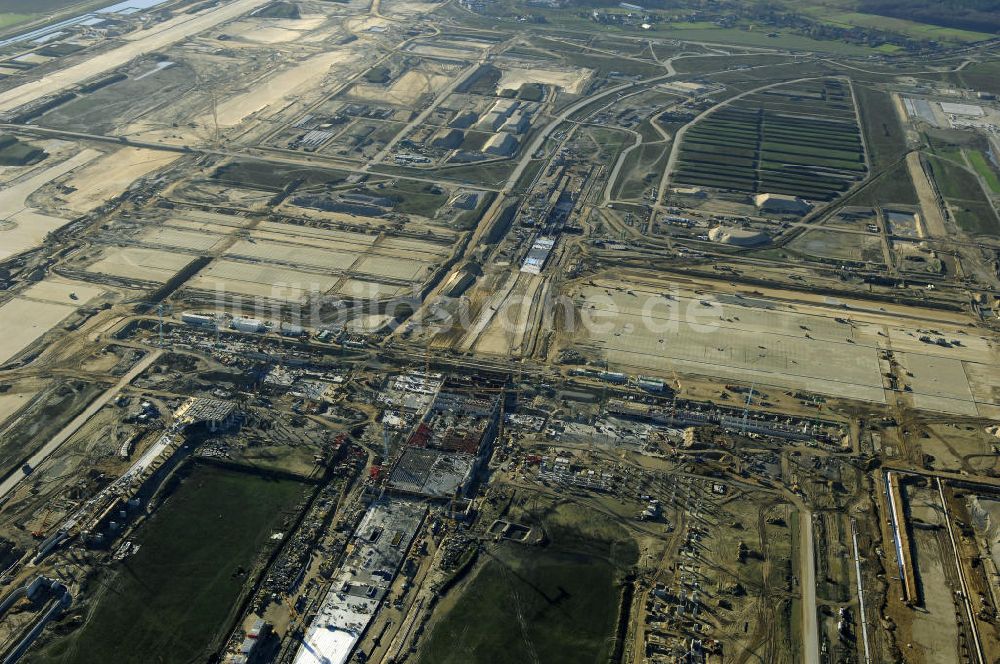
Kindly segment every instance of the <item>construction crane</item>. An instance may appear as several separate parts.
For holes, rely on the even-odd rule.
[[[207,86],[211,93],[211,94],[213,129],[212,143],[213,147],[219,147],[221,144],[221,137],[218,119],[218,99],[215,87],[213,86]]]
[[[747,396],[742,416],[742,432],[745,436],[746,433],[749,410],[755,390],[755,382],[753,382]]]
[[[681,389],[681,382],[678,375],[676,371],[671,367],[671,371],[674,382],[674,387],[677,392]]]
[[[172,306],[164,304],[163,302],[158,302],[156,306],[158,321],[158,345],[161,349],[165,346],[164,341],[164,317],[165,313],[169,316],[172,312]]]
[[[284,596],[284,603],[287,607],[289,611],[290,619],[290,625],[296,621],[299,616],[299,614],[292,601],[292,596]]]
[[[51,505],[48,505],[43,516],[41,524],[36,529],[31,532],[32,538],[40,540],[45,538],[47,529],[50,523],[50,520],[53,509]]]

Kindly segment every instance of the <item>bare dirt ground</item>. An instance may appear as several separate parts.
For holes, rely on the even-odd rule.
[[[16,384],[7,392],[0,395],[0,425],[6,423],[8,419],[29,403],[39,390],[36,386],[22,385]]]
[[[36,283],[20,293],[20,297],[30,299],[61,304],[70,304],[74,303],[82,305],[106,292],[101,287],[82,282],[66,280],[56,276],[51,276],[41,281]]]
[[[357,97],[373,101],[383,101],[404,106],[413,104],[424,94],[440,92],[452,78],[445,74],[433,73],[415,70],[409,70],[387,88],[375,85],[359,85],[352,89],[351,95]]]
[[[512,67],[503,70],[502,75],[497,85],[497,92],[509,89],[517,90],[523,85],[529,83],[538,83],[562,88],[569,94],[579,94],[593,74],[592,70],[575,68],[562,70],[552,69],[533,69]]]
[[[133,182],[146,175],[169,165],[179,158],[177,154],[162,152],[140,148],[127,147],[95,160],[75,173],[64,183],[68,186],[73,187],[75,191],[63,197],[63,203],[69,209],[78,213],[85,213],[97,207],[106,201],[124,192]]]
[[[0,306],[0,359],[0,363],[6,362],[14,357],[75,311],[76,305],[59,304],[15,298]]]
[[[48,215],[30,206],[28,200],[33,193],[51,181],[92,160],[101,155],[98,151],[91,149],[84,149],[66,161],[52,166],[0,192],[0,259],[4,259],[38,246],[48,233],[64,225],[69,219]]]
[[[920,204],[923,225],[928,235],[937,238],[946,238],[948,235],[944,219],[936,200],[933,189],[920,163],[919,153],[911,152],[906,159],[907,167],[917,193]]]
[[[305,15],[298,19],[263,19],[249,18],[229,25],[226,30],[227,34],[241,40],[256,44],[279,44],[297,41],[305,34],[318,28],[327,20],[323,14]]]
[[[353,56],[352,49],[343,49],[314,56],[293,67],[268,78],[252,86],[245,92],[220,103],[217,109],[217,116],[214,120],[211,115],[202,117],[196,123],[204,127],[211,127],[215,120],[220,127],[229,127],[237,125],[250,115],[269,107],[281,106],[311,89],[316,88],[334,65],[350,61]]]
[[[52,73],[38,80],[29,82],[0,94],[0,111],[9,111],[23,105],[82,82],[123,65],[133,59],[163,48],[239,16],[265,4],[269,0],[238,0],[234,2],[191,15],[182,14],[144,30],[138,31],[127,36],[128,43],[99,56],[88,59],[78,64]]]
[[[539,299],[547,283],[546,279],[540,275],[520,274],[517,285],[501,306],[500,312],[494,316],[490,324],[479,337],[474,347],[477,352],[496,355],[522,355],[526,350],[525,343],[537,326],[540,312]]]
[[[957,647],[959,629],[955,619],[956,607],[949,584],[946,565],[954,566],[947,556],[939,538],[940,531],[914,528],[915,562],[919,569],[923,604],[922,610],[912,612],[910,642],[905,644],[908,661],[946,664],[961,661]],[[928,524],[941,525],[940,509],[931,490],[907,487],[906,493],[910,501],[913,517]]]

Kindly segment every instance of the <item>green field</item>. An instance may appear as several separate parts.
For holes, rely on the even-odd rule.
[[[272,548],[271,534],[284,529],[306,497],[306,486],[296,481],[267,479],[245,472],[194,464],[181,469],[185,477],[133,539],[142,549],[84,586],[81,598],[88,603],[82,609],[75,605],[73,612],[85,612],[85,624],[35,655],[29,661],[50,664],[126,664],[135,663],[182,664],[208,660],[221,632],[228,626],[257,561]]]
[[[267,18],[292,19],[300,19],[300,14],[298,4],[281,0],[277,0],[256,11],[254,15],[258,17]]]
[[[0,440],[0,476],[5,477],[13,473],[21,473],[20,469],[30,456],[61,429],[69,419],[79,412],[108,386],[100,383],[71,379],[57,382],[51,387],[47,388],[28,404],[16,421],[11,421]]]
[[[546,89],[544,85],[536,83],[524,83],[520,88],[518,92],[518,98],[523,100],[537,102],[543,101],[545,97]]]
[[[466,25],[490,29],[503,24],[497,17],[528,14],[543,20],[529,25],[533,32],[553,34],[583,33],[607,37],[618,35],[637,35],[659,39],[676,39],[694,42],[706,42],[778,49],[785,49],[843,55],[866,56],[878,53],[877,49],[864,45],[829,39],[815,39],[790,29],[778,31],[778,36],[768,36],[775,33],[772,29],[747,22],[739,27],[727,28],[720,27],[713,22],[675,20],[681,12],[676,9],[665,10],[647,9],[649,13],[662,15],[665,20],[655,23],[650,31],[641,30],[637,27],[595,23],[579,3],[556,9],[552,9],[519,1],[502,0],[491,4],[488,12],[493,15],[473,14],[453,8],[444,9],[441,14],[458,18]],[[606,13],[625,12],[614,2],[598,3]]]
[[[8,134],[0,134],[0,165],[7,166],[19,166],[39,162],[48,155],[41,149],[20,141],[15,137]]]
[[[890,95],[882,90],[855,84],[854,89],[859,106],[862,125],[867,144],[873,176],[881,176],[879,181],[851,200],[853,205],[917,204],[917,196],[907,169],[901,161],[906,153],[907,147],[904,129],[900,123]]]
[[[870,206],[900,204],[916,204],[917,200],[915,190],[907,168],[905,162],[899,162],[880,175],[878,180],[870,184],[859,193],[850,197],[849,201],[851,205]]]
[[[567,503],[533,514],[521,515],[522,521],[536,526],[539,518],[550,541],[543,548],[507,543],[482,551],[479,566],[465,586],[452,591],[461,594],[447,609],[447,613],[434,625],[417,661],[422,664],[517,664],[534,661],[550,664],[605,664],[609,658],[620,603],[622,575],[637,559],[637,547],[622,527],[602,516]]]
[[[400,213],[418,215],[433,218],[437,212],[448,200],[448,196],[443,190],[425,182],[411,180],[399,179],[389,182],[380,183],[367,189],[363,192],[371,196],[391,198],[394,202],[394,210]]]
[[[873,170],[877,171],[900,159],[906,152],[906,140],[904,131],[898,119],[895,108],[888,93],[869,87],[855,86],[863,125],[868,143]]]
[[[389,81],[391,71],[389,67],[382,65],[373,67],[364,74],[364,79],[370,83],[383,84]]]
[[[35,15],[26,13],[6,12],[0,12],[0,30],[5,30],[32,19]]]
[[[947,203],[960,227],[970,233],[995,236],[1000,235],[1000,224],[979,183],[972,173],[953,163],[937,157],[930,157],[929,161],[932,175],[942,196]]]
[[[78,0],[4,0],[0,9],[0,35],[16,34],[20,31],[28,28],[18,28],[19,25],[35,19],[44,19],[44,22],[37,23],[31,27],[36,27],[78,14],[114,4],[116,0],[100,0],[85,2]]]
[[[752,53],[732,56],[725,58],[725,62],[720,62],[719,56],[684,56],[676,60],[674,64],[676,71],[683,73],[701,73],[712,72],[724,69],[728,66],[741,66],[764,67],[795,62],[799,59],[791,55],[779,55],[768,53]]]
[[[988,204],[968,202],[963,202],[959,205],[952,208],[956,221],[962,229],[974,234],[991,236],[995,237],[1000,236],[1000,225],[996,221],[995,215]]]
[[[693,14],[694,3],[675,5],[662,2],[645,5],[644,13],[654,17],[649,29],[640,29],[639,24],[598,23],[591,19],[590,10],[598,10],[604,14],[624,14],[628,11],[615,2],[584,0],[554,9],[523,0],[496,0],[483,12],[471,13],[448,7],[441,13],[461,20],[466,25],[489,29],[501,29],[510,25],[515,17],[528,16],[534,19],[522,25],[532,32],[574,38],[571,33],[607,38],[622,35],[682,40],[697,44],[709,43],[751,48],[765,48],[859,57],[897,53],[905,49],[903,45],[887,42],[881,33],[919,41],[935,41],[950,45],[959,45],[993,38],[996,29],[995,6],[972,8],[973,4],[989,4],[990,0],[958,0],[944,4],[927,0],[819,0],[804,4],[785,0],[766,5],[767,13],[783,16],[791,20],[783,25],[756,17],[742,7],[726,14],[707,4],[699,16]],[[723,16],[736,19],[732,27],[722,27],[714,20]],[[846,30],[853,32],[851,36],[839,34]]]
[[[949,78],[957,84],[968,87],[972,89],[1000,94],[1000,62],[993,60],[983,62],[973,63],[959,71],[952,73]]]
[[[1000,179],[995,168],[990,163],[987,157],[983,152],[976,150],[966,151],[966,156],[969,162],[976,171],[983,179],[992,193],[996,194],[1000,194]]]
[[[579,133],[577,142],[583,146],[586,151],[591,146],[593,151],[588,151],[595,163],[612,165],[616,162],[619,154],[626,144],[631,144],[631,137],[624,132],[616,129],[599,127],[586,127]]]
[[[982,199],[983,195],[981,188],[975,178],[961,167],[940,158],[930,158],[934,178],[943,197],[947,199],[970,200]]]
[[[816,6],[805,9],[803,12],[824,23],[840,27],[854,27],[881,30],[907,36],[912,38],[961,43],[985,40],[994,37],[989,33],[935,25],[897,18],[853,11],[843,11],[833,8]]]
[[[645,62],[629,59],[605,56],[588,51],[575,51],[565,46],[562,51],[554,51],[564,59],[566,63],[571,65],[595,70],[597,76],[608,76],[615,73],[626,76],[639,76],[647,78],[663,74],[665,68],[653,62]]]
[[[858,126],[855,120],[850,88],[840,80],[806,81],[751,94],[730,105],[715,111],[687,131],[680,149],[679,167],[673,178],[679,183],[756,193],[765,192],[787,194],[827,201],[847,189],[867,172]]]
[[[339,171],[327,170],[309,166],[277,165],[254,161],[243,161],[235,160],[217,168],[211,177],[222,183],[269,191],[279,191],[298,181],[302,187],[319,186],[335,186],[346,181],[346,174]]]
[[[625,176],[620,178],[617,184],[616,198],[625,199],[636,199],[642,197],[651,186],[657,185],[665,165],[669,150],[669,143],[659,143],[655,144],[644,144],[637,149],[630,152],[626,158],[621,171]]]
[[[869,56],[876,50],[865,46],[832,40],[820,40],[782,30],[776,37],[770,37],[771,30],[756,30],[737,28],[722,28],[712,24],[704,25],[696,23],[671,23],[658,25],[654,33],[657,38],[722,43],[743,46],[825,53],[852,56]]]
[[[513,168],[511,160],[505,159],[499,161],[477,162],[457,165],[439,169],[440,177],[475,185],[492,186],[505,182]],[[426,176],[426,172],[411,168],[391,166],[380,166],[372,169],[373,172],[411,174],[421,176]]]
[[[953,162],[960,164],[964,162],[963,150],[960,146],[952,144],[947,144],[936,141],[931,138],[928,142],[930,150],[934,155]]]

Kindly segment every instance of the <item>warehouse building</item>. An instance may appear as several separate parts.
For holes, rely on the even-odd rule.
[[[235,403],[228,401],[204,398],[192,397],[183,403],[174,413],[174,430],[181,430],[188,427],[203,425],[211,431],[219,431],[229,429],[237,423],[238,413]]]
[[[266,331],[266,327],[263,322],[258,319],[238,317],[232,320],[230,327],[236,331],[248,333],[262,333]]]
[[[507,120],[506,116],[500,113],[494,112],[490,112],[483,116],[477,125],[477,128],[486,131],[497,131],[500,127],[504,125]]]
[[[520,110],[514,112],[506,121],[502,126],[503,131],[518,134],[525,133],[530,127],[530,116],[525,112]]]
[[[465,133],[458,129],[441,129],[435,134],[431,140],[431,146],[442,149],[456,149],[461,146],[465,139]]]
[[[489,112],[499,114],[508,117],[520,106],[520,101],[513,99],[503,98],[497,100],[491,108]]]
[[[545,265],[556,242],[556,238],[542,237],[537,237],[522,264],[521,271],[532,274],[540,274]]]
[[[480,199],[480,193],[472,191],[462,191],[455,195],[452,199],[449,204],[453,207],[466,210],[472,210],[478,207]]]
[[[467,129],[477,122],[479,116],[475,112],[469,111],[458,114],[449,124],[448,127],[459,129]]]
[[[182,322],[187,325],[209,329],[215,329],[217,325],[215,317],[210,315],[197,314],[193,313],[183,313],[181,317]]]
[[[300,325],[286,322],[281,322],[279,329],[281,335],[287,337],[302,337],[305,333],[305,329]]]

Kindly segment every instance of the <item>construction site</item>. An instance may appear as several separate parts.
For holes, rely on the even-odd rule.
[[[570,4],[557,0],[223,0],[71,4],[54,1],[0,15],[0,663],[463,664],[749,664],[986,664],[1000,659],[1000,145],[1000,55],[994,34],[856,11],[849,29],[792,5],[766,13],[739,4]]]

